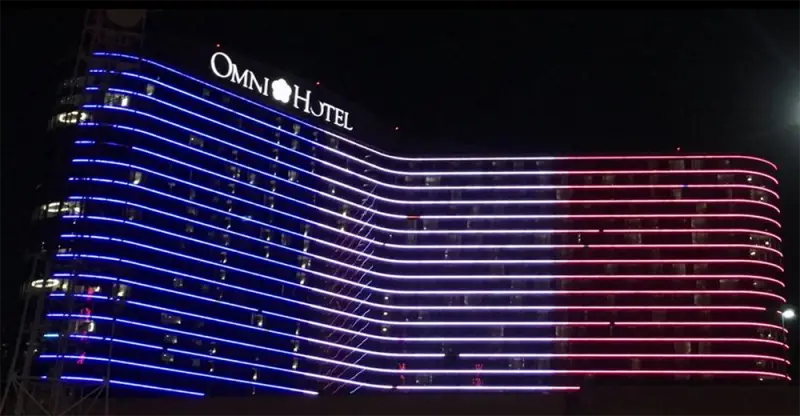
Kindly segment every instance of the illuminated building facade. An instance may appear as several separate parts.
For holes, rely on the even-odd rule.
[[[759,158],[736,155],[681,155],[565,157],[398,157],[359,143],[359,118],[313,90],[241,62],[215,48],[205,56],[206,72],[185,72],[168,64],[120,54],[97,53],[90,76],[69,82],[81,85],[80,98],[64,97],[69,106],[53,118],[53,135],[73,133],[63,200],[43,204],[39,215],[41,224],[58,224],[57,237],[42,247],[55,253],[53,266],[36,284],[51,291],[46,310],[48,326],[36,363],[37,371],[75,383],[98,383],[108,376],[116,394],[258,395],[278,392],[314,395],[378,391],[548,391],[577,389],[589,380],[646,382],[779,382],[787,379],[786,334],[777,311],[784,304],[776,166]]]

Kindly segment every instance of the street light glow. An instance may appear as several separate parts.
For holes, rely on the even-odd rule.
[[[783,319],[787,319],[790,320],[795,318],[796,316],[795,310],[793,309],[786,309],[780,313]]]

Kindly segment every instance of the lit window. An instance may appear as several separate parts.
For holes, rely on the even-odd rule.
[[[288,173],[288,179],[293,182],[297,180],[298,174],[297,172],[293,170],[289,170]]]
[[[306,273],[301,272],[297,272],[296,275],[299,284],[304,285],[306,281]]]
[[[190,137],[189,141],[190,145],[202,148],[204,147],[204,140],[201,138],[195,137],[197,136],[190,135]]]
[[[126,95],[108,92],[104,98],[104,104],[109,106],[128,107],[130,98]]]
[[[141,183],[143,179],[143,173],[138,171],[135,171],[131,173],[131,182],[135,185],[137,185]]]
[[[187,206],[187,213],[191,216],[197,216],[198,212],[196,207],[192,206]]]
[[[291,148],[293,149],[297,149],[298,145],[299,144],[297,139],[293,139],[291,142]]]
[[[85,112],[75,110],[75,111],[66,112],[58,114],[54,119],[60,124],[75,124],[89,120],[89,115]]]
[[[130,291],[130,286],[123,284],[119,284],[115,285],[115,292],[117,297],[120,298],[126,297],[129,295]]]
[[[206,88],[203,88],[202,93],[203,97],[209,97],[210,95],[210,90]]]
[[[281,244],[287,246],[291,244],[291,237],[287,234],[281,234]]]
[[[276,181],[274,180],[270,180],[270,188],[273,193],[276,189]]]
[[[195,358],[193,359],[192,360],[192,367],[200,367],[201,363],[200,359]]]
[[[183,286],[183,282],[182,278],[177,278],[177,277],[173,279],[173,287],[178,288],[184,287]]]
[[[219,274],[220,280],[224,281],[225,280],[226,280],[227,275],[227,271],[224,269],[220,269]]]
[[[292,369],[295,370],[298,368],[299,363],[297,358],[293,358],[292,363]]]
[[[170,363],[172,363],[174,360],[174,355],[170,353],[165,351],[166,352],[162,352],[161,358],[163,362]]]
[[[221,236],[222,241],[224,246],[226,246],[226,247],[230,245],[230,238],[229,234],[225,233],[224,232]]]
[[[220,255],[220,263],[225,264],[227,263],[228,259],[228,257],[226,252],[221,252]]]
[[[254,381],[258,380],[258,378],[259,374],[257,369],[253,369],[253,371],[252,380]]]
[[[256,180],[256,174],[252,172],[251,171],[248,175],[248,182],[251,184],[255,184]]]
[[[195,200],[196,196],[196,191],[194,188],[190,188],[189,193],[189,199],[191,200]]]
[[[260,238],[264,240],[269,241],[271,240],[271,235],[270,230],[265,228],[261,228],[260,231]]]
[[[297,134],[300,132],[301,128],[302,127],[298,124],[293,124],[293,131],[296,135]]]
[[[186,224],[185,225],[185,232],[188,233],[193,233],[194,229],[194,228],[193,224],[189,223],[188,223]]]
[[[165,334],[164,342],[168,344],[177,344],[178,340],[176,335],[171,334],[167,334],[166,336]]]
[[[264,323],[264,319],[263,315],[254,313],[251,318],[251,324],[259,327],[263,327]]]
[[[233,183],[228,183],[228,188],[231,194],[235,194],[235,184]]]
[[[155,86],[152,84],[147,84],[146,89],[146,94],[149,96],[153,95],[155,91]]]
[[[270,254],[270,251],[269,246],[264,246],[265,258],[269,258]]]
[[[226,200],[226,207],[228,212],[232,212],[233,208],[233,202],[231,199],[227,199],[229,200]]]
[[[181,319],[179,316],[173,315],[166,313],[161,313],[161,323],[164,324],[173,324],[177,325],[181,324]]]

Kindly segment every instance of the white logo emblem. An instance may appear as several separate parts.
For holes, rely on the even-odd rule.
[[[274,99],[283,103],[288,103],[292,92],[292,89],[288,82],[283,79],[279,79],[271,82],[272,92],[272,96]]]

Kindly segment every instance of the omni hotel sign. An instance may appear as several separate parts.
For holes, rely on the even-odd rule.
[[[323,101],[312,99],[312,91],[305,89],[301,89],[297,84],[291,84],[282,78],[272,79],[265,77],[259,77],[249,69],[243,70],[236,65],[228,55],[222,52],[217,52],[212,55],[210,62],[211,69],[215,76],[226,79],[247,89],[271,98],[283,104],[291,105],[296,109],[349,131],[353,130],[349,119],[350,113]]]

